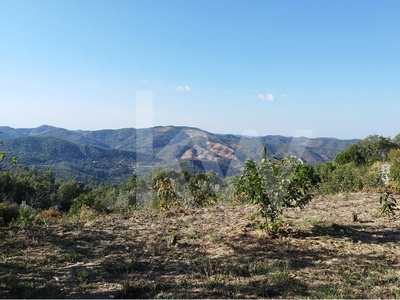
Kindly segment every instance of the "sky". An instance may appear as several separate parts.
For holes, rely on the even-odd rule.
[[[298,136],[300,132],[310,137],[361,138],[374,134],[393,137],[400,132],[400,0],[307,1],[265,0],[57,0],[1,0],[0,5],[0,126],[10,126],[16,128],[32,128],[45,124],[68,129],[97,130],[101,129],[138,128],[169,125],[197,127],[213,133]]]

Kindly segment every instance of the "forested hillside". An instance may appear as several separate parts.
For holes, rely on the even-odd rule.
[[[173,168],[203,171],[213,171],[224,177],[239,174],[243,169],[243,164],[246,159],[260,160],[263,145],[267,146],[267,156],[272,157],[282,157],[286,155],[295,155],[301,158],[304,162],[312,164],[332,161],[335,155],[359,140],[340,140],[332,138],[297,138],[278,136],[252,137],[227,134],[214,134],[196,128],[169,126],[140,129],[128,128],[116,130],[74,131],[44,125],[37,128],[16,129],[8,127],[0,127],[2,133],[0,137],[4,142],[3,148],[5,152],[10,153],[18,157],[19,165],[24,166],[35,166],[40,168],[53,170],[57,176],[64,179],[75,178],[82,180],[90,177],[97,181],[103,181],[120,182],[127,179],[133,170],[140,175],[156,167],[169,167]]]

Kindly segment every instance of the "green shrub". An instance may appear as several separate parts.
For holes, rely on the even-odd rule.
[[[361,191],[363,188],[363,179],[362,177],[363,173],[354,164],[350,163],[349,164],[339,165],[334,168],[326,180],[322,181],[319,191],[323,194],[332,194],[346,192],[352,192]]]
[[[98,200],[97,199],[96,195],[94,193],[91,193],[87,194],[82,194],[73,200],[72,203],[71,207],[68,214],[71,216],[77,215],[80,211],[80,209],[84,206],[91,208],[97,211],[104,212],[107,210],[106,206]]]
[[[313,189],[312,178],[309,177],[312,171],[307,168],[303,168],[301,160],[296,157],[291,156],[280,159],[268,160],[264,158],[259,166],[253,160],[247,160],[245,164],[245,169],[237,184],[235,193],[238,198],[245,199],[250,203],[260,205],[260,215],[265,219],[265,227],[269,233],[276,234],[281,224],[277,219],[282,212],[284,208],[295,207],[303,208],[313,198]]]
[[[386,191],[380,196],[380,202],[381,206],[380,211],[382,216],[383,215],[390,217],[388,218],[396,216],[395,215],[395,212],[397,204],[397,200],[394,198],[390,192]]]
[[[36,210],[28,205],[27,205],[25,201],[23,201],[20,205],[19,207],[18,216],[17,218],[12,220],[9,225],[12,226],[23,228],[25,228],[33,224],[34,224],[36,217]]]
[[[19,207],[16,203],[2,202],[4,203],[0,203],[0,226],[7,226],[15,219],[17,219],[19,212]]]

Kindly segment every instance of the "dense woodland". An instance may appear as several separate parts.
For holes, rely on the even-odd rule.
[[[74,180],[64,181],[56,178],[52,172],[23,167],[11,168],[11,162],[5,162],[3,153],[0,174],[0,221],[3,226],[15,222],[22,218],[22,209],[30,209],[33,214],[43,211],[53,211],[60,214],[71,215],[78,212],[83,205],[105,213],[109,213],[133,208],[150,207],[164,210],[177,205],[192,207],[202,207],[215,203],[254,202],[255,195],[249,189],[244,193],[239,193],[238,188],[246,170],[242,175],[233,176],[223,179],[213,172],[200,172],[184,170],[160,169],[153,169],[141,177],[133,173],[127,181],[120,184],[110,183],[104,183],[98,184],[94,182],[85,183]],[[387,187],[382,180],[381,167],[382,162],[390,164],[390,185],[391,191],[399,190],[400,182],[400,136],[398,135],[393,139],[376,135],[372,135],[342,151],[335,158],[333,162],[312,165],[302,164],[297,166],[293,177],[284,189],[288,191],[301,188],[307,185],[307,195],[328,194],[363,191],[383,192]],[[276,174],[282,170],[274,167],[279,160],[275,158],[265,157],[267,161],[271,162]],[[252,161],[255,170],[260,163]],[[254,182],[250,182],[250,189],[254,187]],[[293,198],[302,198],[298,194]]]

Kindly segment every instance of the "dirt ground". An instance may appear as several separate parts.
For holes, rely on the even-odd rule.
[[[304,210],[294,209],[285,211],[283,215],[283,233],[277,238],[268,237],[265,232],[257,227],[256,207],[248,205],[229,206],[220,204],[200,209],[177,209],[163,213],[148,209],[104,216],[89,210],[82,210],[79,222],[58,220],[20,230],[7,228],[0,228],[0,298],[274,298],[400,298],[400,254],[400,219],[390,220],[379,215],[379,195],[358,193],[315,198]]]

